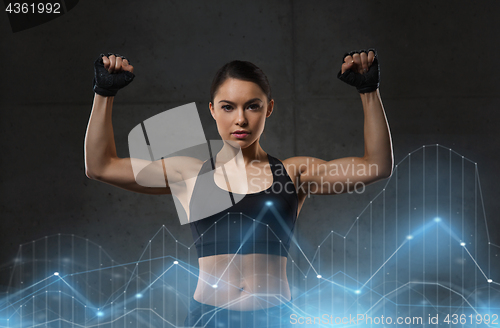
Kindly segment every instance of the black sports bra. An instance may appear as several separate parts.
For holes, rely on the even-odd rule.
[[[208,160],[203,164],[196,180],[191,200],[189,206],[192,235],[196,246],[198,257],[203,257],[221,254],[251,254],[256,253],[280,255],[287,257],[298,211],[298,197],[293,183],[286,171],[281,161],[267,154],[273,177],[273,182],[270,187],[257,193],[246,194],[237,194],[222,189],[215,184],[213,159]]]

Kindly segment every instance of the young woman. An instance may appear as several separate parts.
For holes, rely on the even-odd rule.
[[[297,217],[308,194],[334,194],[352,191],[356,188],[390,176],[394,167],[390,133],[378,89],[379,81],[379,70],[376,52],[363,50],[345,55],[338,77],[357,88],[360,94],[365,117],[364,126],[365,156],[342,158],[328,161],[306,156],[291,157],[281,161],[265,152],[259,142],[267,118],[272,114],[274,105],[268,80],[261,70],[250,62],[234,61],[223,66],[217,73],[212,83],[209,107],[224,145],[221,151],[207,161],[179,156],[156,162],[149,166],[168,177],[167,187],[145,187],[137,183],[132,168],[133,158],[117,158],[111,120],[112,101],[118,90],[134,79],[133,68],[125,57],[113,54],[101,55],[95,63],[94,103],[85,141],[86,176],[132,191],[151,194],[165,194],[172,193],[168,183],[184,186],[176,195],[188,215],[199,258],[200,275],[194,295],[190,302],[186,326],[225,327],[285,327],[290,326],[291,296],[286,273],[287,254]],[[229,195],[230,205],[216,213],[205,214],[204,209]]]

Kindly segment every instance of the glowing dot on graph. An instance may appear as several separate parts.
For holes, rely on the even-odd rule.
[[[360,294],[362,292],[360,290],[356,290],[355,292],[356,294]]]
[[[465,246],[467,244],[465,242],[461,242],[460,244],[461,246]]]
[[[317,278],[322,278],[322,275],[319,275],[318,273]]]
[[[105,314],[101,311],[98,311],[97,314],[97,316],[101,317]]]
[[[134,296],[137,298],[141,298],[144,296],[142,295],[144,294],[138,293]]]
[[[264,203],[268,206],[270,206],[274,203],[271,201],[266,201],[266,203]]]
[[[492,279],[488,279],[487,281],[488,283],[492,283],[494,281]]]
[[[56,276],[59,276],[59,272],[54,272],[55,277]]]
[[[441,218],[437,217],[435,218],[434,219],[435,222],[440,222],[441,220]]]
[[[177,264],[178,264],[178,261],[175,261],[172,263]]]
[[[409,235],[405,238],[409,240],[413,239],[413,236],[412,235]]]
[[[213,288],[217,288],[218,287],[217,284],[212,285]]]

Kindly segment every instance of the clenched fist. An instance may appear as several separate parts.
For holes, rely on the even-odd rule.
[[[374,49],[369,49],[368,51],[364,50],[354,51],[344,55],[343,63],[340,71],[337,76],[341,80],[353,86],[355,86],[360,93],[368,93],[377,90],[379,86],[380,73],[376,50]]]
[[[115,96],[118,90],[128,85],[134,79],[133,68],[128,59],[117,54],[108,53],[108,55],[101,54],[98,59],[94,62],[94,68],[95,74],[93,82],[93,88],[95,93],[106,97]]]

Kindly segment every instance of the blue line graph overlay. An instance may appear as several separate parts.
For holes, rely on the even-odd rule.
[[[500,327],[500,247],[494,243],[497,231],[489,231],[477,164],[448,148],[438,145],[428,145],[411,152],[397,164],[393,174],[376,197],[354,218],[342,218],[351,222],[346,231],[321,231],[299,245],[294,238],[288,256],[287,271],[292,292],[296,323],[311,327],[384,327],[379,318],[391,318],[390,326],[401,327],[451,326],[453,318],[465,318],[460,327]],[[21,245],[12,269],[8,292],[0,297],[0,327],[182,327],[187,311],[187,305],[198,280],[197,257],[194,243],[179,240],[163,225],[151,239],[137,262],[118,264],[101,247],[86,239],[71,235],[54,235]],[[396,318],[422,318],[418,324],[395,324]],[[362,316],[377,320],[346,321],[342,323],[336,319]],[[266,209],[278,215],[270,203]],[[440,317],[437,324],[431,318]]]

